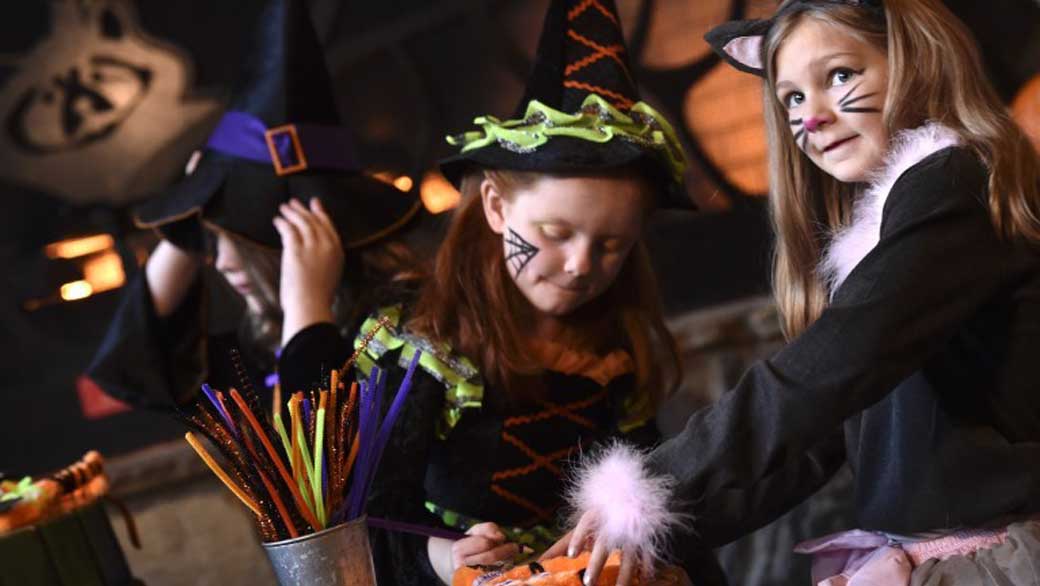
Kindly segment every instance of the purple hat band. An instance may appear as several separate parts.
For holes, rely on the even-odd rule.
[[[230,111],[225,113],[210,136],[207,147],[212,150],[250,161],[272,164],[277,175],[286,175],[312,169],[335,170],[355,173],[360,169],[350,136],[345,128],[313,124],[288,124],[268,129],[260,119],[248,113],[239,111]]]

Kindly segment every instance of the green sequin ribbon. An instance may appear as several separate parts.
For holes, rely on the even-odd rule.
[[[597,143],[606,143],[615,139],[630,141],[654,151],[666,166],[674,182],[681,183],[686,165],[685,157],[674,129],[660,113],[644,102],[637,102],[626,114],[596,94],[588,94],[577,113],[571,114],[558,111],[536,100],[529,102],[523,119],[502,121],[492,116],[480,116],[473,121],[481,129],[446,138],[450,145],[462,147],[460,152],[465,153],[494,144],[512,152],[523,154],[535,151],[555,136],[567,136]]]

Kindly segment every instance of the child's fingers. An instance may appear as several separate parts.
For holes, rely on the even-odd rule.
[[[465,565],[487,565],[506,560],[513,559],[520,551],[520,546],[515,543],[505,543],[488,550],[462,557],[456,560],[456,568]]]
[[[594,546],[590,556],[589,561],[583,580],[585,586],[590,586],[595,584],[610,552],[601,541],[597,541]]]
[[[470,556],[482,553],[490,550],[500,545],[499,543],[480,536],[470,536],[454,542],[451,547],[452,558],[457,568],[463,560]]]
[[[493,541],[500,543],[506,541],[506,536],[501,530],[498,525],[492,522],[488,522],[475,525],[465,532],[467,535],[484,537]]]
[[[617,580],[615,586],[629,586],[633,581],[637,567],[635,552],[627,549],[622,551],[621,563]]]
[[[572,558],[577,556],[579,552],[583,550],[587,540],[592,532],[595,524],[594,514],[590,512],[586,512],[582,516],[572,532],[567,551],[567,556]]]
[[[318,198],[310,198],[309,208],[315,219],[326,235],[329,240],[339,247],[341,245],[339,233],[333,221]]]
[[[280,236],[283,249],[287,249],[294,248],[299,245],[300,241],[299,235],[293,225],[280,216],[276,216],[273,220],[273,223]]]
[[[544,560],[562,556],[567,554],[572,532],[568,532],[544,552],[539,559]]]
[[[310,246],[315,240],[316,236],[314,223],[309,212],[305,208],[301,208],[301,204],[296,200],[292,200],[291,204],[283,204],[278,208],[282,216],[294,226],[299,234],[301,242],[306,246]]]

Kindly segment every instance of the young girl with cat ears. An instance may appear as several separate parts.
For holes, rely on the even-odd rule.
[[[763,77],[770,160],[772,218],[777,236],[773,289],[789,344],[770,359],[755,364],[718,403],[691,416],[683,432],[642,459],[624,450],[605,456],[587,477],[627,456],[634,472],[624,498],[614,486],[609,501],[592,481],[578,486],[580,517],[572,534],[549,553],[592,546],[594,562],[585,579],[591,583],[607,550],[625,549],[628,580],[638,562],[651,559],[646,548],[669,534],[667,522],[620,529],[618,503],[635,512],[667,507],[669,492],[651,500],[636,490],[647,484],[668,485],[687,517],[685,528],[670,534],[695,533],[710,545],[721,545],[770,522],[820,488],[845,461],[853,468],[860,529],[799,545],[798,551],[814,554],[814,584],[1037,584],[1036,561],[1040,554],[1040,397],[1036,381],[1036,359],[1040,344],[1040,185],[1037,155],[988,84],[970,33],[938,0],[786,0],[770,20],[730,22],[709,33],[708,41],[732,66]]]

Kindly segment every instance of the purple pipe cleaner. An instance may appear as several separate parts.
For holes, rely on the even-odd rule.
[[[361,500],[363,504],[366,500],[384,450],[391,434],[395,423],[410,392],[414,373],[422,354],[421,350],[416,349],[403,380],[387,413],[381,424],[374,446],[374,452],[371,458],[367,476],[365,481]]]
[[[208,399],[212,404],[225,423],[237,439],[239,436],[236,427],[230,417],[230,415],[218,400],[214,392],[206,382],[201,385],[202,390]]]
[[[467,537],[464,533],[441,528],[407,523],[374,517],[368,517],[367,524],[371,527],[375,527],[391,531],[406,533],[423,536],[442,538],[454,541]]]

